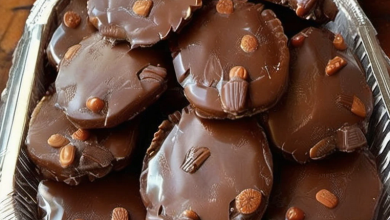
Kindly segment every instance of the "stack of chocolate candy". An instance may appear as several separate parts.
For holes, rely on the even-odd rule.
[[[71,0],[61,15],[61,24],[52,36],[47,52],[50,63],[57,67],[58,73],[55,83],[33,112],[26,143],[30,158],[38,167],[45,180],[39,185],[38,196],[41,216],[46,219],[189,219],[194,220],[237,219],[372,219],[382,188],[373,157],[368,150],[366,136],[369,119],[373,110],[373,98],[362,68],[341,35],[322,28],[308,26],[301,18],[314,20],[319,23],[334,19],[338,9],[331,0],[311,0],[269,1],[288,6],[296,12],[291,14],[276,6],[276,13],[268,8],[273,4],[238,0],[118,0]],[[285,30],[292,31],[293,35],[289,41]],[[278,9],[285,21],[278,20]]]

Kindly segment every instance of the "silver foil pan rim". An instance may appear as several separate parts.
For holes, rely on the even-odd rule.
[[[44,51],[50,32],[54,27],[52,20],[57,15],[55,8],[69,0],[37,0],[26,23],[25,30],[14,54],[13,64],[7,86],[1,97],[2,104],[0,110],[0,219],[37,219],[37,212],[36,191],[39,180],[23,148],[29,117],[33,108],[45,91],[42,81],[44,80]],[[347,43],[361,62],[366,73],[367,81],[373,91],[374,99],[374,111],[369,127],[368,140],[371,152],[375,155],[378,168],[384,187],[384,191],[376,211],[376,220],[390,219],[390,119],[389,115],[390,103],[390,79],[387,69],[387,61],[376,39],[376,31],[356,0],[334,0],[340,10],[334,22],[329,22],[325,27],[334,32],[341,33],[345,38]]]
[[[16,213],[22,210],[16,210],[14,206],[15,183],[14,179],[14,175],[16,171],[16,165],[19,157],[20,149],[24,140],[26,124],[29,118],[29,110],[34,94],[35,87],[39,84],[36,74],[38,67],[39,59],[42,59],[42,55],[44,50],[43,45],[44,44],[42,36],[44,35],[46,26],[55,6],[59,0],[37,0],[34,5],[26,22],[25,29],[13,55],[13,64],[10,70],[9,77],[6,88],[2,93],[1,99],[0,134],[0,219],[16,219]]]

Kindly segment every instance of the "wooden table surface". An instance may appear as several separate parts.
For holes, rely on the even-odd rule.
[[[12,55],[15,48],[22,34],[26,20],[34,0],[0,0],[0,93],[5,87],[5,85],[8,79],[8,73],[12,63]]]
[[[0,0],[0,92],[4,89],[8,78],[9,69],[12,63],[12,54],[23,31],[24,25],[32,5],[35,0]],[[390,0],[359,0],[359,1],[372,21],[378,32],[378,38],[388,56],[390,56]]]

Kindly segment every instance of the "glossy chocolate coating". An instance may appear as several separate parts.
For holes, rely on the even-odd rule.
[[[272,159],[266,138],[263,130],[253,118],[247,118],[235,120],[212,120],[202,119],[196,116],[193,109],[185,108],[181,114],[177,112],[169,117],[170,121],[166,120],[162,124],[146,154],[143,170],[140,178],[141,184],[141,195],[148,212],[146,219],[162,219],[166,220],[177,219],[186,210],[193,210],[202,219],[260,219],[265,209],[273,182],[272,165]],[[249,189],[259,190],[263,195],[261,205],[253,215],[245,215],[237,213],[234,204],[235,198],[242,190]]]
[[[295,12],[287,7],[269,2],[264,2],[265,8],[270,9],[275,12],[278,18],[282,23],[284,30],[285,35],[289,38],[293,37],[304,29],[310,27],[318,27],[319,23],[312,20],[309,20],[303,19],[297,16]]]
[[[366,141],[364,136],[373,107],[373,101],[372,92],[366,82],[365,76],[350,50],[341,51],[336,49],[333,44],[334,34],[329,31],[312,28],[307,28],[298,35],[303,37],[302,45],[290,48],[291,57],[290,78],[288,91],[277,106],[269,111],[267,118],[267,126],[269,133],[269,137],[276,147],[282,150],[286,155],[301,163],[305,163],[311,158],[310,151],[311,147],[322,145],[323,155],[313,159],[319,159],[326,156],[336,149],[349,152],[365,145]],[[326,75],[325,69],[329,60],[333,59],[337,55],[347,61],[347,65],[331,76]],[[362,117],[355,114],[340,101],[352,101],[353,96],[359,98],[365,107],[366,117]]]
[[[58,104],[60,108],[64,110],[70,120],[78,127],[86,129],[93,128],[113,127],[121,123],[134,117],[157,99],[166,88],[167,69],[169,66],[169,56],[161,50],[154,48],[146,48],[130,50],[128,44],[113,45],[107,41],[99,34],[95,34],[80,43],[81,47],[70,59],[63,59],[60,64],[59,73],[55,83],[58,96]],[[87,100],[92,97],[96,97],[104,101],[105,105],[101,111],[96,113],[88,109],[86,105]]]
[[[234,1],[234,9],[232,13],[227,15],[218,13],[216,9],[217,1],[212,1],[198,12],[194,17],[194,22],[184,28],[178,38],[177,45],[173,46],[174,63],[177,79],[185,89],[185,94],[191,104],[195,108],[197,115],[206,118],[229,118],[233,119],[252,115],[266,110],[276,104],[286,88],[288,75],[289,53],[287,46],[287,39],[283,32],[283,27],[272,11],[263,9],[263,5],[250,3],[243,1]],[[253,37],[257,40],[257,45],[254,51],[247,53],[241,47],[241,40],[246,34]],[[229,79],[229,72],[233,66],[241,66],[246,69],[248,76],[245,80],[236,77]],[[228,109],[241,101],[245,102],[236,110]]]
[[[88,21],[87,6],[87,0],[71,0],[68,5],[60,14],[60,19],[61,23],[55,31],[52,36],[47,49],[47,54],[49,62],[54,66],[58,65],[69,47],[79,43],[83,38],[88,36],[97,31],[95,27]],[[63,18],[64,14],[69,11],[72,11],[77,13],[81,18],[81,23],[75,28],[67,27],[64,23]]]
[[[55,93],[53,96],[45,96],[37,106],[32,115],[26,140],[27,150],[30,158],[40,169],[45,178],[64,182],[71,185],[76,185],[88,178],[92,181],[96,178],[100,178],[106,175],[113,170],[117,170],[121,169],[129,163],[131,154],[135,146],[138,134],[137,130],[139,121],[135,120],[130,121],[111,129],[88,130],[89,134],[89,138],[83,141],[72,138],[72,134],[78,130],[72,123],[68,121],[65,114],[59,109],[55,107],[55,102],[57,97]],[[48,144],[48,139],[55,134],[59,134],[66,138],[70,145],[76,146],[76,152],[74,162],[66,168],[62,167],[60,161],[60,152],[62,147],[54,148]]]
[[[296,12],[297,15],[302,18],[315,20],[319,22],[326,22],[330,20],[334,20],[338,12],[338,9],[335,3],[331,0],[265,0],[273,3],[287,6]]]
[[[285,219],[286,211],[291,207],[296,207],[302,210],[305,214],[305,219],[328,220],[367,219],[374,219],[375,208],[379,200],[382,188],[382,185],[378,175],[374,159],[371,153],[367,152],[357,152],[349,154],[339,153],[320,161],[314,161],[304,165],[288,162],[282,165],[279,174],[275,174],[275,181],[277,178],[277,184],[275,184],[270,200],[265,219],[272,220],[278,220]],[[321,189],[326,189],[336,195],[338,202],[337,206],[332,209],[326,207],[316,200],[316,193]]]
[[[100,33],[106,36],[121,40],[127,40],[133,49],[140,46],[149,46],[154,44],[163,39],[167,38],[171,31],[176,32],[184,25],[191,16],[193,11],[202,6],[202,0],[153,0],[150,11],[147,16],[141,16],[136,14],[133,10],[133,6],[137,0],[89,0],[88,5],[88,13],[91,19],[96,19],[97,21],[94,25],[99,29]]]
[[[136,175],[125,172],[111,174],[104,178],[92,183],[84,183],[77,186],[72,186],[48,180],[41,181],[38,187],[38,205],[40,209],[41,218],[46,220],[77,219],[110,220],[111,218],[113,209],[119,207],[125,208],[128,213],[128,219],[133,220],[144,220],[146,213],[145,207],[143,206],[139,191],[139,181]]]

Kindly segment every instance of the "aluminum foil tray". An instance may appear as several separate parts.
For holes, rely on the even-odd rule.
[[[51,34],[57,26],[58,14],[68,2],[68,0],[37,0],[26,23],[25,31],[16,49],[8,83],[1,96],[0,121],[0,219],[4,220],[13,219],[33,220],[38,219],[36,194],[39,181],[38,173],[27,157],[24,143],[26,135],[28,122],[33,109],[45,92],[45,87],[49,82],[50,74],[47,70],[44,52]],[[383,220],[390,219],[390,111],[390,82],[388,70],[390,71],[389,59],[385,57],[376,39],[376,32],[371,23],[362,10],[356,0],[334,0],[338,6],[340,11],[334,22],[327,23],[325,27],[344,36],[349,46],[360,60],[367,76],[367,80],[373,92],[375,103],[374,112],[369,125],[368,141],[371,151],[375,155],[379,173],[384,185],[384,190],[376,211],[376,220]]]

